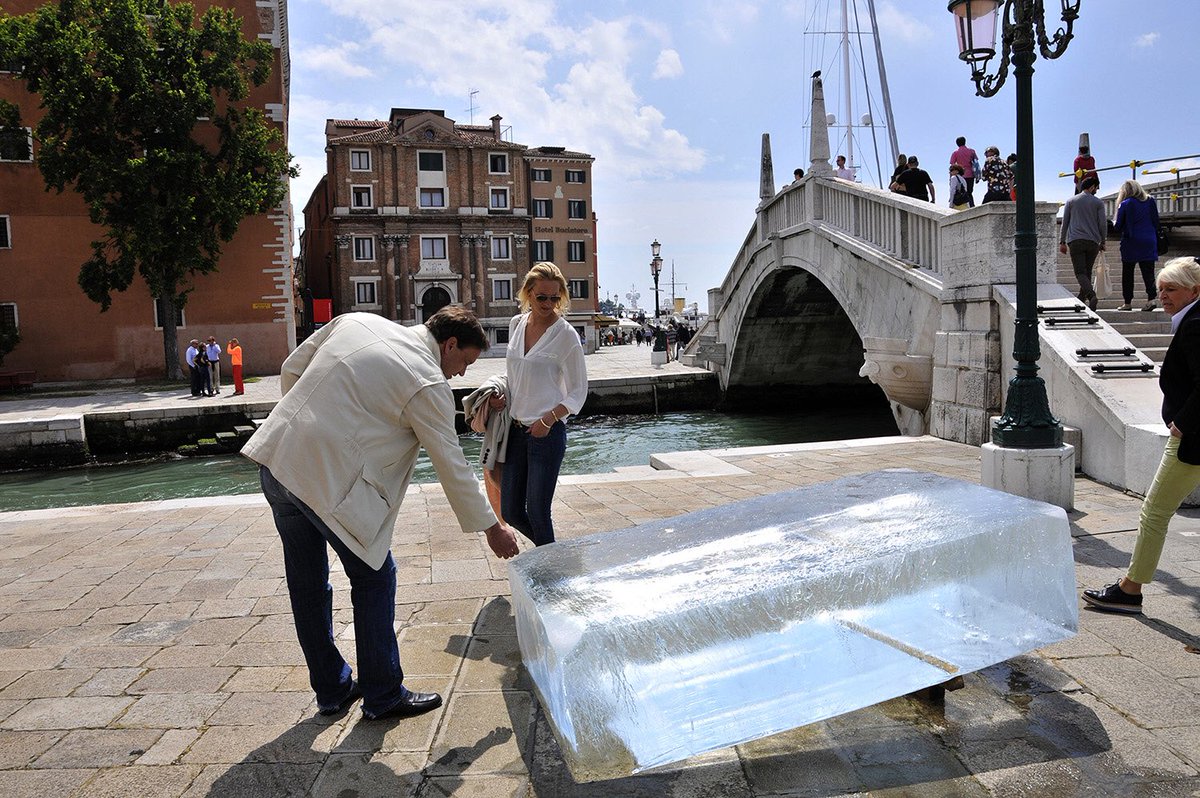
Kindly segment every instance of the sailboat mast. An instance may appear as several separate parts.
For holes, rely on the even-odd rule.
[[[849,36],[848,0],[841,0],[842,20],[842,45],[844,104],[844,124],[846,132],[847,152],[847,166],[853,170],[854,164],[853,139],[853,130],[854,120],[852,114],[851,98],[852,94],[851,67]]]
[[[889,89],[875,8],[874,0],[867,0],[873,39],[875,48],[887,128],[891,147],[891,162],[895,165],[899,152],[898,141],[894,121]]]

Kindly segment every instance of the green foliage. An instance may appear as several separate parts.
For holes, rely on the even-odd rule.
[[[0,99],[0,159],[12,161],[26,161],[30,159],[31,155],[28,132],[21,126],[19,111],[16,105]]]
[[[624,305],[616,302],[610,299],[604,299],[599,302],[599,308],[600,312],[606,315],[614,317],[619,317],[625,310]]]
[[[20,16],[0,16],[0,60],[21,65],[19,77],[40,100],[45,114],[35,127],[38,167],[50,189],[76,191],[84,198],[91,220],[103,230],[78,276],[85,294],[107,311],[114,291],[124,291],[138,274],[161,304],[185,305],[193,276],[215,271],[223,243],[230,241],[243,218],[277,207],[285,195],[286,179],[296,174],[279,132],[258,109],[242,106],[252,87],[263,84],[271,75],[274,53],[269,43],[244,39],[240,18],[227,8],[211,7],[198,17],[190,4],[153,0],[61,0]],[[173,314],[165,312],[163,330],[167,377],[179,376]]]

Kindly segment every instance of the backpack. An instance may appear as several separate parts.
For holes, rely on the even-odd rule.
[[[965,181],[962,177],[956,175],[957,178],[951,201],[952,206],[968,204],[970,200],[970,195],[967,189]]]

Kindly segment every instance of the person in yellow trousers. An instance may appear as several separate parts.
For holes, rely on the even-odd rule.
[[[237,338],[231,338],[227,344],[226,351],[230,356],[235,390],[232,395],[236,396],[244,394],[243,372],[243,351]]]

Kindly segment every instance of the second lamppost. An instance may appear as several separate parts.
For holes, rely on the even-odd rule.
[[[1078,16],[1080,0],[1060,0],[1063,25],[1050,37],[1046,32],[1044,0],[950,0],[948,8],[955,18],[961,60],[969,64],[977,95],[987,98],[997,93],[1007,77],[1010,59],[1016,83],[1016,167],[1015,262],[1017,302],[1013,357],[1016,361],[1016,374],[1010,382],[1003,415],[992,430],[992,441],[999,446],[1021,449],[1055,448],[1062,445],[1062,426],[1050,411],[1044,380],[1037,375],[1040,354],[1037,312],[1037,239],[1035,213],[1032,78],[1036,47],[1045,59],[1061,57],[1071,39],[1073,22]],[[996,23],[998,12],[1002,21],[1001,60],[995,74],[987,74],[989,62],[996,54]]]
[[[651,243],[652,257],[650,265],[652,275],[654,283],[655,301],[655,311],[654,316],[657,321],[660,312],[659,297],[659,279],[663,261],[660,255],[661,245],[656,239]]]

